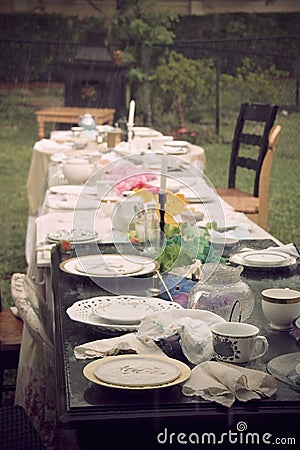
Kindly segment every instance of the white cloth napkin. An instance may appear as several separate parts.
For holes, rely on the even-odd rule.
[[[151,339],[157,341],[161,339],[166,339],[175,335],[179,335],[179,341],[183,353],[191,363],[196,364],[211,359],[213,355],[212,335],[210,330],[210,326],[216,323],[225,321],[221,317],[211,312],[202,310],[182,309],[178,310],[165,310],[151,314],[142,319],[137,334],[138,338],[142,340],[146,343]]]
[[[124,335],[112,338],[98,340],[80,345],[74,348],[74,354],[77,359],[84,359],[98,357],[112,356],[127,352],[141,354],[148,354],[165,355],[161,349],[151,340],[144,342],[139,339],[138,338],[136,333],[129,333]]]
[[[300,256],[299,252],[297,248],[294,243],[288,243],[290,244],[282,245],[277,247],[273,246],[271,246],[266,249],[258,250],[254,250],[259,253],[263,253],[272,251],[281,252],[299,258]],[[241,253],[247,251],[253,251],[253,248],[249,248],[243,247],[245,248],[241,249]]]
[[[54,140],[50,139],[43,139],[39,141],[37,141],[34,145],[34,150],[40,151],[44,151],[56,153],[61,151],[62,152],[66,150],[71,150],[73,145],[72,143],[68,142],[63,143],[59,143]]]
[[[214,401],[228,407],[232,406],[236,399],[243,402],[253,399],[259,399],[265,397],[270,397],[277,391],[277,383],[275,377],[264,372],[246,368],[235,365],[212,361],[201,363],[192,369],[190,378],[182,385],[182,393],[187,396],[201,396],[204,400]]]

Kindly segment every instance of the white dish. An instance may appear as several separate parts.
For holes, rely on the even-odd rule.
[[[278,252],[272,251],[270,252],[248,252],[243,258],[246,264],[250,265],[255,266],[267,265],[268,267],[279,266],[280,266],[290,260],[290,255]]]
[[[122,355],[107,357],[103,359],[94,361],[85,366],[83,373],[87,379],[95,383],[106,387],[122,389],[134,389],[143,390],[170,387],[185,381],[190,377],[191,370],[188,366],[180,361],[163,356],[155,355],[147,355],[140,354],[136,355]],[[103,372],[105,371],[104,378],[107,373],[110,378],[108,369],[113,369],[112,371],[116,376],[117,383],[107,382],[99,378],[103,378]],[[131,373],[131,378],[127,374],[123,375],[124,369],[124,364],[128,364],[129,368],[140,367],[143,373],[141,376],[138,371]],[[148,370],[151,371],[151,367],[157,367],[157,373],[160,369],[167,374],[165,375],[154,374],[157,380],[157,384],[154,383],[153,374],[148,374]],[[168,379],[170,381],[163,381],[163,378]],[[125,377],[129,381],[126,385]]]
[[[300,375],[300,363],[297,364],[295,369],[298,375]]]
[[[152,273],[159,268],[159,264],[150,258],[141,256],[110,254],[100,254],[96,255],[90,255],[82,256],[79,258],[75,257],[65,261],[60,264],[60,269],[70,274],[91,277],[118,277],[139,276]],[[104,255],[107,266],[112,266],[110,271],[108,267],[104,270],[100,267],[98,271],[87,272],[86,270],[93,266],[101,258],[103,263],[103,257]],[[115,270],[118,265],[123,266],[122,270]],[[78,264],[81,263],[80,271]],[[136,267],[132,267],[134,263]]]
[[[97,193],[96,187],[89,186],[75,185],[58,185],[56,186],[51,186],[49,189],[51,193],[58,194],[64,194],[75,195],[79,196],[80,194],[89,195],[96,195]]]
[[[190,145],[188,141],[178,140],[173,140],[166,142],[164,145],[168,147],[178,148],[187,147]]]
[[[246,251],[234,254],[230,256],[229,260],[234,263],[242,265],[246,267],[259,268],[275,268],[288,267],[294,265],[297,259],[290,255],[285,254],[280,252],[272,251],[265,252],[252,250],[254,251]]]
[[[54,140],[57,142],[59,142],[72,141],[74,136],[73,137],[73,133],[70,129],[70,131],[59,130],[55,130],[50,132],[50,139]]]
[[[53,243],[57,243],[63,240],[69,241],[73,243],[83,243],[97,240],[98,236],[98,233],[93,231],[80,229],[74,230],[67,230],[63,229],[61,230],[53,231],[48,233],[47,238],[48,241]]]
[[[77,301],[70,307],[66,311],[71,320],[97,327],[97,328],[114,332],[127,332],[136,330],[139,325],[137,324],[115,324],[100,318],[94,312],[95,308],[101,305],[105,305],[110,303],[113,301],[120,303],[124,303],[128,301],[132,301],[134,299],[144,299],[144,297],[130,296],[122,295],[124,296],[101,296]],[[183,309],[178,303],[165,301],[161,299],[149,297],[147,301],[153,303],[158,308],[161,310]]]
[[[93,311],[95,315],[99,316],[100,319],[116,324],[121,324],[132,325],[139,324],[142,318],[147,315],[161,310],[167,308],[168,310],[169,303],[168,301],[156,298],[140,297],[137,298],[133,297],[119,297],[115,298],[110,298],[106,301],[102,302],[95,307]]]
[[[150,128],[146,127],[133,127],[134,137],[150,137],[161,136],[161,134],[160,132]]]
[[[52,209],[71,210],[93,210],[97,211],[99,207],[99,201],[86,197],[82,196],[82,197],[71,196],[68,198],[52,198],[49,195],[47,203],[48,208]]]
[[[143,269],[142,265],[128,260],[125,258],[119,256],[121,255],[95,255],[95,256],[83,259],[84,258],[79,258],[75,266],[76,269],[81,272],[103,277],[111,276],[130,275],[139,272]]]
[[[106,125],[97,125],[96,128],[99,133],[106,133],[110,131],[113,131],[115,128],[113,126],[109,125],[104,124]]]

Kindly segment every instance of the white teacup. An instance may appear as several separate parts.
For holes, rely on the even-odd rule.
[[[262,309],[265,316],[270,322],[269,327],[274,330],[283,331],[288,330],[292,328],[292,323],[300,314],[300,292],[298,291],[286,288],[270,288],[262,291]]]
[[[210,327],[213,337],[214,357],[223,362],[239,364],[249,362],[262,356],[267,352],[269,346],[266,337],[258,335],[259,329],[255,326],[250,324],[237,322],[224,322],[215,324]]]

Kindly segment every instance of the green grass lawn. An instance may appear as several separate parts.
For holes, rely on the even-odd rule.
[[[34,112],[39,109],[63,105],[63,91],[61,87],[50,84],[48,88],[28,87],[24,86],[17,89],[0,89],[0,178],[1,186],[0,195],[1,215],[0,280],[4,301],[10,303],[10,278],[13,272],[26,272],[25,249],[25,242],[28,207],[27,203],[26,186],[27,176],[31,158],[33,144],[37,139],[37,124]],[[294,242],[300,247],[300,198],[299,194],[300,182],[299,144],[300,140],[299,114],[278,115],[277,122],[283,127],[273,164],[270,189],[269,232],[285,243]],[[226,186],[228,173],[230,150],[230,138],[234,124],[227,121],[221,127],[220,138],[215,140],[219,143],[206,142],[203,134],[199,143],[205,148],[207,161],[207,175],[216,187]]]

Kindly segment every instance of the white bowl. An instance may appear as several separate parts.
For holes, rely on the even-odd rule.
[[[88,160],[79,158],[74,158],[66,160],[63,166],[63,172],[70,184],[81,184],[85,183],[92,174],[94,169],[94,166]]]
[[[270,322],[269,327],[274,330],[283,331],[288,330],[292,328],[292,323],[300,314],[300,292],[298,291],[286,288],[273,288],[262,291],[262,309],[265,316]]]
[[[209,241],[214,249],[215,249],[225,256],[227,256],[231,253],[235,251],[239,244],[239,240],[238,239],[233,237],[219,236],[210,236]]]

